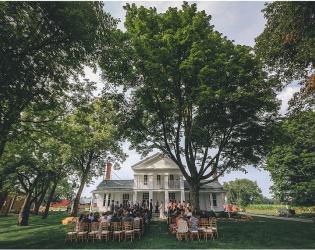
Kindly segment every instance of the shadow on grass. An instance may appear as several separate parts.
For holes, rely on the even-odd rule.
[[[221,248],[228,249],[232,248],[245,249],[298,249],[315,249],[314,232],[315,227],[313,223],[306,223],[286,221],[255,217],[253,221],[218,221],[219,238],[215,237],[215,241],[209,240],[207,242],[202,238],[200,242],[196,240],[187,242],[185,241],[180,242],[173,236],[169,233],[166,221],[152,221],[148,229],[139,241],[137,237],[133,242],[127,241],[118,242],[118,240],[106,242],[64,242],[66,230],[66,226],[62,225],[61,221],[69,216],[64,212],[51,212],[46,220],[41,219],[41,215],[35,216],[30,216],[29,227],[21,227],[17,226],[17,217],[5,216],[0,216],[0,248],[13,249],[29,248],[34,249],[42,249],[46,248],[55,249],[80,249],[84,248],[91,249],[188,249],[198,249]]]

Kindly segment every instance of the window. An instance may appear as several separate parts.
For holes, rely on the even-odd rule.
[[[149,176],[145,175],[144,176],[144,185],[148,185],[148,178],[147,177]]]
[[[174,188],[174,175],[170,175],[169,189],[170,188]]]
[[[106,200],[109,200],[108,201],[107,207],[108,206],[110,205],[110,202],[111,194],[109,194],[107,199],[106,198],[106,194],[104,194],[103,202],[103,206],[107,205],[106,204]]]
[[[129,194],[123,194],[123,200],[124,204],[127,204],[127,201],[129,201]]]
[[[173,202],[175,199],[175,193],[169,193],[169,200],[171,200]]]
[[[143,193],[143,203],[145,200],[149,200],[149,193]]]
[[[108,206],[110,206],[111,196],[111,194],[109,194],[108,197]]]
[[[157,175],[157,185],[161,185],[161,176],[159,175]]]
[[[104,194],[103,202],[103,206],[105,206],[106,202],[106,194]]]
[[[215,207],[217,206],[216,194],[214,192],[212,195],[214,208]]]
[[[216,194],[214,193],[212,193],[213,206],[216,207],[217,205]],[[209,205],[211,208],[211,194],[209,194]]]

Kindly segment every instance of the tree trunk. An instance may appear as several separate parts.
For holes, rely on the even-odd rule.
[[[38,211],[40,206],[42,203],[48,189],[48,185],[45,187],[44,188],[43,192],[37,202],[37,199],[34,200],[35,206],[34,211],[34,215],[38,215]]]
[[[26,196],[25,201],[20,211],[18,221],[18,226],[27,226],[28,224],[30,209],[31,191],[29,191]]]
[[[78,212],[79,203],[81,196],[85,183],[87,179],[87,170],[86,173],[83,174],[83,177],[81,181],[80,187],[78,191],[75,199],[74,202],[73,210],[71,215],[72,217],[76,217]]]
[[[55,181],[49,196],[48,201],[47,201],[45,210],[43,214],[42,219],[47,219],[50,206],[51,202],[57,186],[58,182],[59,181]]]
[[[190,182],[192,183],[189,183],[190,195],[190,201],[191,211],[194,212],[195,210],[196,207],[198,211],[200,210],[199,205],[199,196],[200,186],[194,182]]]
[[[2,207],[4,203],[4,201],[5,201],[8,194],[8,192],[6,191],[2,192],[4,193],[0,193],[0,211]]]

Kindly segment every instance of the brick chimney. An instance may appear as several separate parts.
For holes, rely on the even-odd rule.
[[[214,179],[217,177],[217,173],[215,171],[212,176],[213,180]],[[214,166],[214,164],[211,165],[211,170],[213,170]],[[218,181],[218,177],[216,180]]]
[[[109,180],[111,175],[111,170],[112,164],[111,163],[107,163],[107,167],[106,176],[105,180]]]

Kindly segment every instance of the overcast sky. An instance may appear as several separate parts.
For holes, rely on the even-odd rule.
[[[194,2],[188,1],[188,4],[197,3],[198,12],[204,10],[207,14],[212,16],[211,23],[215,29],[231,40],[235,40],[235,44],[254,46],[256,37],[263,32],[266,21],[261,11],[264,7],[265,2],[261,1],[196,1]],[[181,10],[182,1],[119,1],[105,1],[105,11],[109,13],[115,18],[119,18],[121,21],[117,27],[125,32],[123,24],[125,19],[125,12],[122,7],[127,3],[135,3],[138,7],[142,5],[147,8],[152,7],[156,7],[159,13],[163,13],[170,7],[176,7]],[[269,173],[263,170],[260,171],[251,167],[247,168],[248,173],[238,172],[232,172],[218,179],[222,185],[224,181],[228,182],[237,178],[246,178],[257,182],[262,191],[264,196],[271,198],[272,194],[269,193],[269,188],[272,184]],[[140,161],[141,157],[137,152],[128,150],[129,143],[124,143],[124,150],[129,156],[123,164],[120,171],[115,171],[116,175],[112,173],[112,179],[118,179],[117,176],[123,180],[133,179],[133,172],[131,166]],[[297,85],[292,84],[277,96],[282,102],[282,106],[280,112],[284,114],[287,108],[287,103],[293,94],[300,89]],[[95,179],[95,184],[84,188],[82,196],[91,196],[90,192],[101,182],[102,178]],[[102,87],[99,78],[99,73],[93,74],[91,70],[86,69],[86,77],[99,83],[99,88]],[[152,154],[156,153],[156,150]]]

